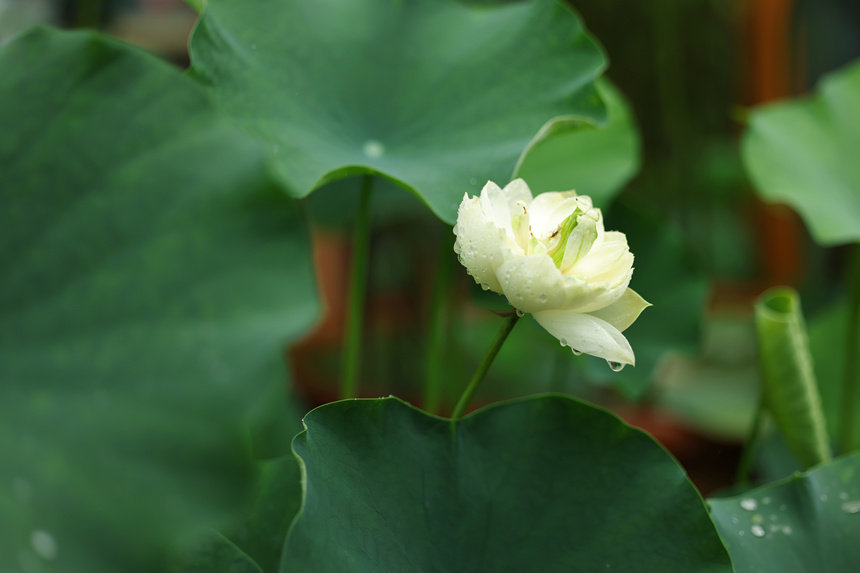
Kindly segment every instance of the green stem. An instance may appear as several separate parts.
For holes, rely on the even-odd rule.
[[[373,175],[366,175],[363,179],[360,194],[360,202],[353,237],[352,267],[350,281],[350,294],[345,339],[345,355],[341,373],[341,398],[355,398],[358,394],[358,381],[360,369],[361,347],[364,317],[370,231],[370,211]]]
[[[424,409],[431,413],[438,413],[442,394],[443,364],[442,355],[444,347],[448,300],[447,294],[449,290],[451,281],[451,267],[450,254],[452,241],[447,233],[443,233],[437,252],[436,270],[430,304],[429,329],[426,342],[425,363],[426,375],[424,393]]]
[[[853,424],[856,406],[857,395],[858,361],[857,350],[860,343],[860,243],[850,246],[849,259],[848,292],[849,301],[846,322],[844,375],[842,389],[842,407],[839,432],[840,454],[846,454],[854,449],[853,439],[854,429]]]
[[[760,394],[751,425],[750,430],[742,451],[736,475],[735,482],[735,487],[744,487],[748,485],[749,481],[749,476],[753,460],[755,448],[758,441],[763,419],[764,407],[764,396]]]
[[[102,0],[80,0],[77,4],[75,15],[75,20],[74,24],[76,28],[84,28],[99,29],[101,24]]]
[[[451,418],[456,420],[462,417],[466,410],[470,401],[483,380],[497,354],[519,318],[519,317],[514,311],[506,320],[498,332],[494,340],[462,395],[453,412]]]

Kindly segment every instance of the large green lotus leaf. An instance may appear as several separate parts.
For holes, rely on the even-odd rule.
[[[319,407],[304,418],[307,430],[296,437],[293,448],[304,466],[305,501],[286,542],[282,571],[292,573],[418,572],[627,571],[731,571],[729,560],[700,497],[676,462],[651,438],[603,410],[563,396],[549,395],[487,407],[457,422],[431,416],[395,398],[343,401]]]
[[[219,118],[203,89],[175,69],[147,55],[93,34],[37,30],[4,47],[0,54],[0,190],[4,206],[0,213],[0,317],[0,517],[0,571],[158,571],[165,555],[225,513],[238,509],[253,478],[247,436],[266,400],[283,399],[283,344],[309,327],[317,312],[306,228],[296,209],[265,173],[266,155],[259,143]]]
[[[640,164],[640,143],[631,111],[621,92],[604,77],[597,81],[598,90],[607,105],[608,120],[606,126],[600,129],[590,128],[570,131],[545,140],[532,147],[525,156],[516,174],[526,181],[534,194],[550,191],[574,189],[580,194],[591,196],[596,206],[607,207],[624,186],[638,171]]]
[[[853,573],[860,562],[860,474],[860,454],[855,453],[778,482],[766,485],[736,497],[708,500],[712,516],[730,554],[737,573]]]
[[[860,147],[860,60],[825,77],[814,94],[807,98],[770,105],[754,110],[750,115],[749,127],[742,141],[743,160],[761,195],[768,200],[788,203],[801,215],[818,243],[828,245],[860,241],[860,164],[856,159],[856,152]]]
[[[504,184],[510,179],[520,156],[531,143],[567,127],[603,121],[606,112],[593,82],[605,66],[605,58],[569,8],[554,0],[483,3],[435,0],[209,0],[190,43],[193,74],[209,86],[225,110],[243,126],[270,144],[278,173],[292,195],[300,197],[333,180],[364,173],[380,173],[420,196],[441,219],[452,224],[464,192],[473,193],[489,179]]]

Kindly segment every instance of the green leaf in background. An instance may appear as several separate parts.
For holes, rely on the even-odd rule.
[[[772,415],[787,444],[802,465],[807,468],[830,459],[831,453],[811,357],[806,329],[797,292],[787,287],[776,287],[762,294],[755,306],[755,318],[758,335],[762,388],[765,407]]]
[[[814,359],[814,368],[820,391],[822,404],[829,434],[832,442],[838,442],[840,429],[839,425],[843,410],[843,385],[846,363],[845,356],[847,349],[844,340],[849,313],[847,304],[843,301],[824,311],[810,320],[809,327],[810,350]],[[853,443],[860,443],[860,423],[854,423],[853,428]],[[860,403],[854,403],[853,408],[854,420],[860,420]],[[860,344],[852,350],[860,357]]]
[[[857,151],[860,147],[860,60],[822,79],[816,93],[807,98],[764,106],[751,112],[748,129],[742,141],[744,163],[761,195],[768,200],[789,203],[803,218],[818,244],[829,245],[860,241],[860,164],[857,160]]]
[[[295,438],[294,449],[304,465],[305,502],[289,534],[282,569],[283,573],[476,572],[646,571],[729,572],[732,567],[698,494],[676,462],[646,434],[627,425],[608,412],[569,398],[550,395],[491,406],[456,422],[428,415],[397,399],[339,401],[316,409],[305,417],[306,431]]]
[[[191,41],[192,73],[211,88],[223,108],[244,127],[269,143],[279,175],[292,195],[300,197],[333,180],[366,173],[380,173],[421,197],[442,220],[452,224],[464,192],[476,193],[489,178],[503,184],[510,179],[520,156],[530,144],[552,133],[586,122],[601,123],[606,113],[593,82],[606,65],[604,56],[569,8],[554,0],[529,0],[501,3],[468,3],[452,0],[209,0]]]
[[[535,195],[543,192],[575,189],[579,194],[591,196],[596,206],[607,207],[615,196],[638,171],[640,164],[640,143],[631,110],[620,91],[604,77],[597,81],[598,91],[606,103],[608,118],[606,126],[598,130],[586,125],[584,129],[571,131],[543,141],[531,148],[524,158],[517,171],[517,176],[525,180]]]
[[[177,546],[239,508],[252,478],[247,429],[267,401],[283,399],[283,345],[309,327],[317,313],[307,233],[295,206],[267,177],[261,145],[218,117],[204,91],[177,70],[141,52],[92,34],[36,30],[0,50],[0,183],[2,236],[0,298],[0,485],[0,570],[74,572],[155,571]]]
[[[736,573],[854,573],[860,560],[860,493],[860,454],[855,453],[832,461],[810,471],[758,488],[736,497],[708,500],[712,517],[731,556]]]
[[[254,488],[255,496],[239,525],[229,528],[222,533],[213,532],[200,542],[195,551],[191,552],[175,571],[180,573],[227,571],[239,573],[246,571],[277,573],[280,569],[281,554],[289,527],[301,506],[302,499],[301,475],[297,458],[291,453],[281,458],[263,461],[258,464],[258,477]]]

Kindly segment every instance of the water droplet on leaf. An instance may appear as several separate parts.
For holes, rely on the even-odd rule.
[[[383,144],[378,141],[374,140],[369,140],[364,143],[363,147],[363,151],[366,156],[372,158],[379,158],[385,154],[385,148]]]
[[[744,509],[748,511],[752,511],[756,509],[758,504],[755,499],[750,498],[746,498],[740,502],[740,506]]]
[[[750,529],[752,534],[757,537],[763,537],[766,533],[764,529],[761,525],[755,524],[753,525],[752,525]]]
[[[30,536],[31,545],[35,553],[40,557],[46,560],[51,560],[55,558],[57,553],[57,542],[51,534],[42,530],[34,530]]]
[[[860,500],[850,500],[852,501],[847,501],[843,503],[841,507],[843,511],[847,513],[852,514],[860,513]]]

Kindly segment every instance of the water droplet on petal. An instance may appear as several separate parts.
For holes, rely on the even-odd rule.
[[[539,298],[540,302],[545,302],[548,300],[548,296],[544,293],[543,293],[539,295]]]
[[[485,291],[489,290],[489,285],[486,283],[481,283],[481,288]]]
[[[755,499],[750,498],[746,498],[740,502],[740,506],[744,509],[748,511],[752,511],[756,509],[758,504]]]
[[[523,317],[525,314],[526,313],[519,309],[516,309],[516,313],[518,317]]]
[[[623,369],[625,365],[619,362],[607,361],[608,364],[611,370],[615,372],[619,372]]]
[[[751,526],[750,530],[753,535],[757,537],[763,537],[766,533],[764,529],[761,525],[755,524]]]
[[[841,506],[842,510],[847,513],[852,514],[860,513],[860,500],[852,500],[844,502]]]
[[[583,354],[583,352],[579,350],[572,348],[571,349],[572,353],[576,356],[579,356]]]
[[[563,347],[567,346],[567,342],[565,338],[560,338],[559,341],[561,346]]]

